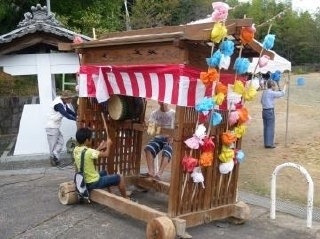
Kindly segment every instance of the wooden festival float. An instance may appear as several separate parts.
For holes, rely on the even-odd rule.
[[[219,157],[222,147],[221,137],[224,132],[231,129],[227,119],[229,111],[223,104],[214,112],[219,112],[223,118],[220,124],[211,127],[206,122],[207,135],[212,136],[215,146],[212,150],[214,157],[211,165],[200,167],[204,180],[202,185],[193,182],[192,178],[181,164],[186,154],[198,160],[201,153],[197,148],[192,150],[186,147],[185,141],[194,135],[198,122],[198,113],[194,107],[203,97],[212,95],[212,87],[208,89],[200,80],[200,73],[208,70],[206,59],[219,48],[219,44],[212,44],[211,34],[214,23],[207,23],[136,30],[106,34],[99,39],[83,43],[60,44],[59,49],[63,51],[76,51],[79,55],[80,61],[78,127],[89,127],[94,130],[93,148],[106,137],[104,118],[115,147],[108,161],[102,159],[96,166],[98,170],[106,169],[110,173],[119,172],[125,177],[127,185],[134,185],[167,195],[168,201],[166,211],[160,211],[142,204],[136,203],[101,189],[93,190],[90,195],[91,201],[104,205],[147,223],[147,238],[173,238],[177,235],[183,238],[192,238],[186,231],[187,228],[226,218],[233,218],[243,222],[249,218],[250,210],[246,204],[237,200],[237,190],[239,163],[235,165],[229,174],[221,174],[219,170],[220,161]],[[168,182],[139,177],[140,171],[141,157],[144,157],[142,139],[148,127],[145,123],[145,99],[159,100],[176,105],[176,116],[174,130],[161,129],[161,133],[170,134],[173,138],[173,158],[171,162],[171,176]],[[246,58],[257,57],[262,53],[273,59],[273,53],[263,49],[260,43],[254,40],[244,45],[240,39],[241,29],[252,26],[252,19],[239,19],[224,21],[227,31],[227,39],[232,40],[235,46],[229,70],[221,70],[219,80],[223,85],[234,84],[235,72],[231,69],[239,54]],[[62,204],[73,204],[77,199],[73,183],[67,182],[60,185],[59,197]],[[111,100],[120,102],[122,106],[115,111],[109,104]],[[241,137],[235,143],[235,149],[241,149]],[[119,113],[110,118],[111,111]]]

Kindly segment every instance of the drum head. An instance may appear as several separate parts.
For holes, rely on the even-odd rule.
[[[108,110],[110,117],[114,120],[123,120],[124,116],[125,117],[127,109],[126,103],[122,96],[116,95],[111,95],[111,96],[108,101]]]

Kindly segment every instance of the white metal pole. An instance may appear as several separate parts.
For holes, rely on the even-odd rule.
[[[131,30],[130,19],[128,8],[127,4],[127,0],[124,0],[124,4],[126,13],[126,28],[127,32],[129,30]]]
[[[311,229],[312,223],[312,217],[313,205],[314,185],[312,179],[310,175],[305,168],[297,164],[288,162],[277,166],[274,171],[272,175],[271,186],[271,198],[270,217],[271,219],[275,219],[276,198],[276,177],[279,171],[283,168],[288,167],[292,167],[297,169],[304,175],[307,180],[309,186],[308,187],[308,191],[307,212],[307,227]]]
[[[47,12],[50,13],[51,13],[50,0],[46,0],[47,8]]]
[[[288,81],[289,83],[287,89],[287,104],[286,119],[286,123],[285,138],[285,147],[288,147],[288,128],[289,112],[289,105],[290,89],[290,70],[288,73]]]
[[[271,219],[275,219],[276,217],[275,213],[276,209],[276,185],[277,167],[272,174],[271,187],[271,202],[270,207],[271,205],[270,210],[270,217]]]

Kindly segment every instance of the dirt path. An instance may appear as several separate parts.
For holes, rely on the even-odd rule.
[[[247,105],[252,119],[248,126],[247,134],[244,136],[242,147],[246,154],[246,159],[241,166],[239,182],[240,189],[256,192],[262,195],[269,195],[271,178],[272,173],[276,166],[288,162],[296,163],[307,169],[314,182],[316,192],[320,191],[320,134],[318,130],[320,115],[319,107],[320,105],[320,95],[318,92],[320,88],[320,74],[309,74],[307,75],[291,75],[290,80],[289,99],[277,99],[276,106],[276,149],[266,149],[263,147],[262,124],[260,98],[262,92],[260,91],[258,97]],[[277,192],[281,198],[306,203],[306,198],[308,185],[305,177],[301,175],[297,169],[291,168],[287,168],[280,171],[277,180]],[[320,195],[315,192],[314,199],[315,205],[320,206]],[[304,85],[297,85],[296,77],[302,77],[306,80]]]

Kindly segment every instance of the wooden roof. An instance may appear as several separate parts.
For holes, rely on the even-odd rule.
[[[176,26],[170,26],[135,30],[111,33],[106,34],[95,40],[78,44],[59,44],[59,50],[75,50],[79,52],[83,49],[103,47],[119,45],[138,44],[149,43],[166,42],[171,41],[176,42],[183,41],[199,43],[203,42],[209,44],[211,41],[210,36],[214,23],[211,22],[207,23],[195,24]],[[242,27],[252,26],[253,22],[252,19],[247,18],[245,19],[241,19],[227,20],[225,24],[228,31],[228,38],[234,41],[236,46],[241,46],[240,37],[240,31]],[[254,41],[244,46],[243,51],[244,55],[247,55],[251,57],[258,56],[262,49],[262,54],[268,55],[272,60],[274,56],[272,52],[264,50],[258,41],[254,40]]]
[[[46,6],[42,7],[39,3],[34,7],[33,5],[31,8],[31,12],[24,13],[24,19],[18,23],[18,27],[14,30],[10,32],[0,36],[0,55],[15,53],[33,52],[33,54],[35,50],[41,51],[45,51],[58,50],[58,42],[72,43],[74,36],[79,36],[85,41],[89,41],[93,39],[89,37],[69,30],[62,27],[59,21],[57,21],[52,13],[48,12]]]

